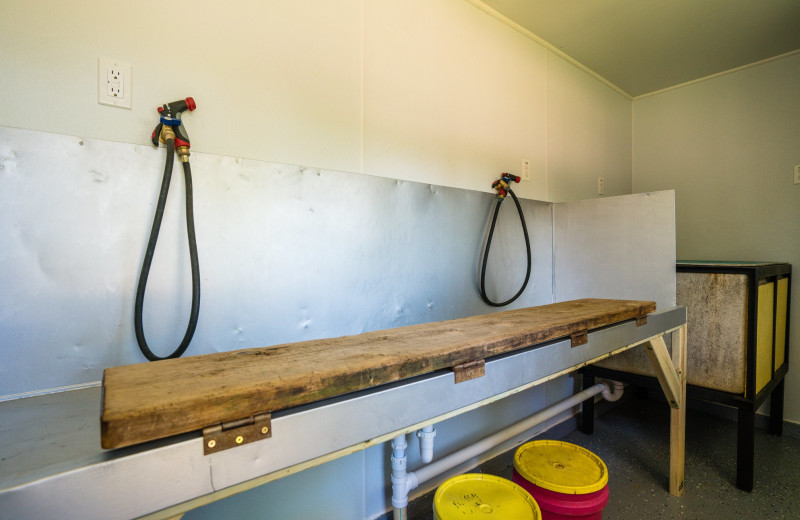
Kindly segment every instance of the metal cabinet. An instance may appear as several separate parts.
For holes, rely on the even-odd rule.
[[[678,261],[677,267],[677,303],[687,308],[688,343],[687,354],[687,397],[734,406],[738,409],[737,468],[736,484],[740,489],[751,491],[753,485],[755,412],[771,395],[770,416],[770,432],[782,435],[784,379],[788,369],[791,265],[786,263]],[[652,387],[659,387],[643,349],[634,350],[584,369],[584,385],[593,384],[596,376]],[[580,428],[589,434],[593,428],[593,405],[586,403]]]

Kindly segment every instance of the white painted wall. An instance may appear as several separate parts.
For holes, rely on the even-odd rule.
[[[486,172],[497,170],[519,172],[521,159],[530,159],[533,181],[514,191],[539,200],[546,196],[546,50],[464,1],[387,0],[380,2],[365,1],[365,171],[394,177],[412,174],[414,180],[438,179],[447,185],[486,189]]]
[[[779,261],[792,263],[796,274],[800,264],[800,185],[793,185],[793,165],[800,163],[800,57],[796,55],[636,101],[633,105],[633,190],[638,191],[676,189],[677,257],[683,259]],[[800,342],[800,286],[796,277],[792,288],[791,331],[790,342],[795,352],[791,357],[785,392],[785,418],[800,423],[800,356],[795,354]]]
[[[605,178],[605,196],[631,194],[631,102],[614,91],[604,86],[584,71],[578,69],[551,53],[548,57],[548,121],[547,126],[549,198],[557,202],[588,199],[597,196],[597,177]]]
[[[146,145],[157,120],[156,106],[192,95],[199,106],[196,112],[185,115],[194,150],[203,152],[352,171],[360,171],[362,80],[362,41],[361,0],[247,1],[231,3],[206,0],[177,5],[155,1],[117,2],[52,0],[44,4],[14,0],[3,0],[0,9],[0,125]],[[97,104],[97,58],[101,56],[132,64],[132,111]]]
[[[0,6],[0,125],[146,145],[157,120],[155,108],[163,103],[193,95],[199,108],[185,118],[194,151],[367,174],[487,191],[500,171],[520,172],[521,159],[531,160],[533,180],[515,189],[525,198],[561,201],[595,196],[598,171],[607,177],[607,195],[630,193],[630,101],[464,0],[368,0],[240,1],[234,5],[202,0],[185,7],[169,7],[153,0],[123,3],[92,0],[79,5],[65,0],[49,0],[47,5],[19,0],[5,0]],[[97,104],[97,58],[103,56],[132,64],[132,111]]]

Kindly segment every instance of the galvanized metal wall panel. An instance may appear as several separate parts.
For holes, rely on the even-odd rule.
[[[676,285],[675,268],[676,256],[674,191],[657,192],[586,200],[554,205],[554,302],[588,297],[649,300],[655,301],[660,309],[674,306],[676,301]]]
[[[492,194],[334,171],[193,153],[194,200],[201,278],[200,319],[188,355],[336,336],[496,311],[482,302],[477,291],[478,257],[494,198]],[[98,381],[105,367],[142,361],[133,332],[134,293],[156,202],[166,152],[149,147],[0,127],[0,340],[4,354],[0,369],[0,396]],[[183,208],[183,179],[177,163],[145,299],[144,326],[150,347],[162,356],[172,351],[182,338],[189,315],[191,285]],[[514,293],[524,275],[525,259],[516,211],[510,201],[503,206],[486,279],[494,298]],[[552,204],[522,200],[534,249],[535,264],[530,286],[512,308],[552,303]],[[497,172],[486,172],[488,185]]]

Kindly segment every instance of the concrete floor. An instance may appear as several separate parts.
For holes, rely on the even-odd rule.
[[[669,410],[665,402],[639,397],[631,397],[599,416],[595,423],[595,433],[588,436],[574,430],[561,439],[587,448],[603,459],[609,470],[610,500],[602,515],[605,520],[636,519],[800,519],[800,438],[796,425],[787,425],[783,437],[775,437],[762,430],[756,430],[754,489],[750,494],[735,488],[736,446],[736,422],[720,416],[694,410],[691,402],[687,414],[685,494],[679,499],[668,494],[669,442]],[[474,470],[511,479],[513,449]],[[408,515],[411,520],[432,518],[431,506],[433,497],[432,492],[409,504]]]

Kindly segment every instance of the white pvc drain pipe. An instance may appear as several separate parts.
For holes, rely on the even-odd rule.
[[[484,438],[465,448],[424,466],[414,472],[406,472],[406,446],[405,433],[392,440],[392,503],[394,510],[394,520],[405,520],[409,492],[425,482],[449,470],[454,468],[575,406],[588,399],[600,394],[609,401],[616,401],[622,396],[622,384],[617,382],[606,383],[601,382],[538,412],[533,415],[498,432]],[[435,435],[433,427],[429,426],[430,431]],[[418,432],[421,442],[424,437]],[[432,458],[432,443],[429,454]]]

